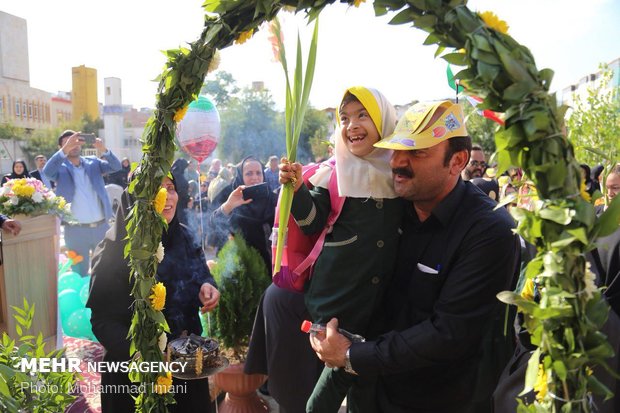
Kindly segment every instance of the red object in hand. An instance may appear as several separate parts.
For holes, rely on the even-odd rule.
[[[314,333],[322,332],[326,331],[326,326],[322,324],[317,323],[313,323],[308,320],[304,320],[301,325],[301,331],[305,333],[315,332]],[[354,334],[344,329],[338,328],[339,333],[344,336],[352,342],[364,342],[365,338],[357,334]]]

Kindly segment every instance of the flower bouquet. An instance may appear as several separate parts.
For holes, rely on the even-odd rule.
[[[16,215],[35,216],[47,214],[66,215],[70,215],[70,204],[67,204],[63,197],[57,196],[40,181],[34,178],[22,178],[20,179],[10,179],[4,184],[0,190],[0,213],[13,217]]]

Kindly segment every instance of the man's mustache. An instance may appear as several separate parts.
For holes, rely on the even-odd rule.
[[[414,175],[412,170],[409,168],[393,168],[392,170],[392,174],[395,175],[399,175],[404,176],[408,178],[413,178]]]

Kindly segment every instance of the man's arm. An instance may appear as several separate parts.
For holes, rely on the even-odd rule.
[[[60,167],[66,158],[66,156],[61,148],[51,157],[45,165],[43,169],[43,173],[51,180],[57,181],[59,171]]]
[[[100,170],[102,174],[105,174],[118,171],[120,170],[122,166],[120,160],[109,150],[105,146],[103,142],[100,138],[97,138],[94,145],[97,150],[101,153],[101,158],[96,158],[100,166]]]

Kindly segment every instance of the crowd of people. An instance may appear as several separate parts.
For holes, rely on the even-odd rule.
[[[271,284],[264,293],[255,320],[245,371],[269,376],[263,391],[272,395],[283,413],[311,412],[336,413],[346,396],[349,412],[477,413],[515,411],[516,403],[506,384],[532,349],[505,325],[505,313],[495,295],[503,290],[515,290],[524,263],[531,258],[531,247],[514,233],[515,222],[508,211],[515,205],[529,209],[533,184],[515,167],[498,177],[481,146],[471,143],[461,106],[448,101],[415,104],[397,121],[393,106],[379,90],[359,86],[347,89],[338,105],[333,161],[321,164],[307,185],[302,178],[302,165],[273,157],[263,160],[250,155],[234,165],[214,158],[204,172],[196,161],[179,158],[172,164],[171,175],[161,182],[168,192],[163,215],[169,225],[162,238],[165,254],[155,278],[166,285],[170,298],[163,310],[170,327],[169,339],[188,333],[202,334],[196,309],[207,311],[218,305],[219,291],[206,263],[205,248],[217,252],[231,236],[242,236],[260,255],[270,273],[272,268],[270,241],[280,185],[293,181],[295,191],[291,213],[305,235],[323,232],[335,202],[341,202],[340,213],[327,234],[303,293],[289,291]],[[48,161],[41,154],[35,158],[36,170],[29,174],[26,163],[18,160],[3,181],[32,175],[70,201],[73,220],[65,223],[65,244],[84,257],[78,272],[92,275],[88,307],[92,309],[92,329],[106,350],[106,360],[128,360],[132,305],[129,265],[123,254],[126,239],[125,220],[134,200],[126,189],[115,211],[105,189],[106,183],[126,188],[131,177],[129,159],[120,160],[98,139],[94,142],[100,157],[82,157],[80,133],[66,130],[58,139],[58,150]],[[620,328],[620,230],[602,240],[589,259],[612,309],[609,322],[612,342],[617,346]],[[607,189],[597,212],[601,214],[620,190],[620,165],[611,170],[602,186],[603,166],[582,165],[584,189],[591,194]],[[178,395],[175,411],[210,410],[206,381],[190,384],[189,397]],[[134,411],[130,394],[102,394],[103,412]],[[325,331],[305,335],[298,329],[305,318],[326,326]],[[129,384],[127,377],[107,372],[101,382],[111,384]],[[19,233],[19,223],[0,215],[3,230]],[[339,328],[364,337],[362,342],[352,342]],[[599,404],[600,411],[615,411],[613,402]],[[259,184],[265,184],[264,191],[253,191],[253,197],[243,196]],[[337,194],[330,193],[331,179],[337,179]],[[508,197],[505,209],[496,206]]]

